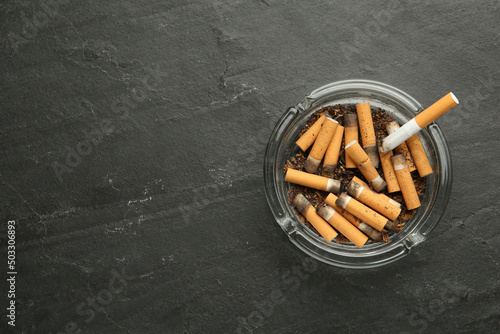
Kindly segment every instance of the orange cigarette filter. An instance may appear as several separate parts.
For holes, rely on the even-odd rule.
[[[377,195],[385,201],[397,207],[397,208],[401,208],[401,204],[383,193],[378,193],[372,190],[367,183],[355,176],[353,176],[352,181],[362,185],[363,186],[368,190]]]
[[[338,126],[338,122],[330,117],[326,117],[325,121],[324,121],[320,131],[314,144],[304,165],[305,170],[310,173],[315,173],[317,170],[321,162],[332,139],[337,126]]]
[[[345,149],[347,153],[352,159],[355,163],[360,171],[367,180],[374,190],[378,192],[382,191],[387,185],[385,181],[381,177],[373,165],[370,159],[366,153],[361,147],[357,141],[353,141],[346,145]]]
[[[418,134],[414,135],[405,141],[410,151],[420,176],[423,177],[433,173],[433,171],[420,139]]]
[[[288,168],[285,177],[285,181],[320,190],[335,193],[339,193],[341,186],[341,181],[317,175],[304,172],[290,168]]]
[[[401,154],[398,154],[391,157],[391,159],[398,181],[407,209],[410,210],[420,207],[421,205],[415,186],[408,167],[405,157]]]
[[[325,220],[318,215],[315,209],[309,201],[307,200],[303,194],[298,194],[293,201],[294,206],[297,208],[314,227],[318,232],[327,242],[331,242],[338,234]]]
[[[358,128],[357,115],[352,113],[348,113],[343,116],[344,118],[344,123],[345,131],[344,140],[345,146],[352,141],[358,141]],[[356,165],[346,152],[345,155],[345,168],[356,168]]]
[[[394,230],[397,225],[362,203],[342,192],[336,201],[337,205],[346,210],[368,224],[374,228],[378,231],[382,231],[386,227],[390,230]]]
[[[402,154],[405,156],[406,160],[411,172],[417,169],[409,150],[407,145],[406,142],[403,142],[394,149],[397,153]],[[386,129],[389,135],[397,131],[400,127],[398,122],[394,120],[395,121],[388,122],[386,125]]]
[[[318,209],[318,214],[331,225],[357,246],[359,249],[368,241],[368,237],[355,227],[340,214],[329,205],[326,205]]]
[[[369,103],[357,104],[356,108],[359,126],[359,131],[361,136],[361,140],[363,148],[371,160],[374,167],[378,168],[379,164],[378,146],[376,144],[376,140],[375,133],[371,111]]]
[[[338,197],[333,194],[329,194],[324,202],[333,208],[352,224],[356,227],[366,235],[372,239],[376,241],[381,241],[381,233],[375,229],[347,211],[343,209],[339,206],[335,204]]]
[[[439,100],[426,109],[420,113],[414,118],[416,122],[421,129],[425,127],[448,111],[459,103],[458,100],[453,93],[450,92]]]
[[[367,189],[362,185],[352,180],[347,189],[347,193],[354,198],[358,200],[381,214],[389,219],[393,221],[397,219],[401,211],[401,208],[398,208],[383,199],[375,193]]]
[[[296,141],[296,145],[300,147],[302,151],[306,151],[315,141],[321,129],[322,125],[326,118],[326,114],[323,114],[303,135]]]
[[[394,171],[392,163],[390,158],[391,158],[393,154],[392,150],[390,151],[386,154],[382,154],[380,150],[379,149],[380,161],[384,175],[384,178],[387,183],[387,191],[390,193],[396,192],[400,190],[400,188]]]
[[[336,128],[334,135],[328,147],[324,157],[323,167],[322,171],[322,175],[326,177],[330,177],[330,178],[334,176],[334,172],[337,166],[338,161],[344,132],[344,127],[339,124]]]

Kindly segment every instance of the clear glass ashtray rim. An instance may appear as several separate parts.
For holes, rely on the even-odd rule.
[[[420,103],[403,91],[386,84],[369,80],[356,79],[333,82],[323,86],[307,94],[302,101],[287,110],[277,124],[271,135],[266,151],[264,162],[264,176],[266,197],[277,223],[281,226],[292,242],[309,255],[329,264],[347,268],[372,268],[392,262],[406,255],[410,249],[425,240],[438,223],[446,207],[451,189],[451,159],[445,137],[436,123],[423,130],[421,136],[431,155],[434,151],[437,155],[432,157],[432,162],[436,171],[432,177],[426,177],[426,182],[432,182],[434,192],[426,194],[433,205],[426,210],[418,223],[410,224],[395,242],[371,244],[358,249],[353,245],[328,244],[300,221],[284,198],[279,196],[277,176],[284,166],[277,166],[278,154],[283,152],[283,142],[290,144],[290,133],[302,120],[303,124],[311,114],[322,104],[333,105],[335,101],[350,100],[359,101],[364,99],[376,105],[381,101],[402,122],[406,121],[422,110]]]

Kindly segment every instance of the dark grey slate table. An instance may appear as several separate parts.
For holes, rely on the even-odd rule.
[[[38,1],[11,0],[0,5],[2,38],[0,108],[2,277],[7,277],[8,220],[16,221],[16,269],[15,299],[7,296],[10,286],[2,279],[2,332],[25,333],[327,333],[464,332],[487,333],[500,332],[500,253],[498,140],[500,11],[498,1],[320,1],[316,2],[259,0],[73,2],[68,0]],[[448,140],[453,158],[454,182],[448,210],[432,236],[404,260],[379,269],[356,271],[340,269],[310,260],[290,243],[273,219],[263,192],[262,159],[270,130],[287,107],[299,101],[309,91],[325,83],[352,78],[379,80],[405,90],[426,106],[451,90],[461,99],[461,105],[438,121]],[[9,300],[16,300],[16,327],[7,326]]]

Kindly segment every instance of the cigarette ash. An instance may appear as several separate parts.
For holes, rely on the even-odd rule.
[[[324,205],[324,201],[330,193],[294,184],[290,184],[291,187],[288,191],[288,201],[299,219],[319,236],[318,232],[292,204],[293,200],[297,194],[302,193],[317,210]],[[336,120],[340,125],[344,126],[343,115],[346,113],[356,113],[356,105],[352,104],[345,105],[336,105],[324,107],[315,111],[310,117],[298,135],[303,135],[320,116],[325,113]],[[341,146],[338,163],[333,178],[342,181],[341,192],[345,192],[347,186],[354,176],[366,180],[357,168],[346,168],[345,164],[344,141],[343,139]],[[384,192],[385,194],[394,200],[402,204],[402,210],[398,218],[399,222],[394,233],[383,231],[381,242],[390,242],[389,237],[394,234],[398,233],[415,214],[416,210],[408,210],[405,205],[401,192],[390,193]],[[381,108],[371,107],[372,116],[376,138],[383,138],[388,135],[384,125],[394,119]],[[293,156],[288,159],[287,163],[284,167],[284,173],[290,168],[304,171],[304,164],[310,151],[310,147],[306,152],[299,151]],[[419,197],[422,197],[425,190],[425,179],[420,177],[416,170],[411,173]],[[346,237],[339,233],[338,237],[334,239],[337,243],[351,243]],[[381,165],[376,169],[380,175],[384,177],[383,171]],[[322,162],[315,174],[322,175]],[[378,241],[370,240],[369,242],[373,243]],[[359,136],[357,141],[361,142]]]

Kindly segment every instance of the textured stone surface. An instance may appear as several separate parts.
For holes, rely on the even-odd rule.
[[[73,322],[85,333],[240,333],[411,332],[500,332],[500,256],[498,138],[500,12],[498,1],[425,1],[398,3],[383,1],[320,1],[316,2],[261,0],[75,2],[63,1],[44,6],[42,1],[11,0],[1,4],[1,35],[0,146],[2,154],[0,208],[3,227],[9,218],[18,221],[17,332],[22,333],[57,333]],[[427,106],[452,89],[463,103],[438,121],[449,142],[454,168],[453,190],[446,213],[430,239],[403,260],[383,268],[360,271],[343,270],[311,261],[290,243],[273,219],[263,192],[262,161],[268,135],[282,113],[311,90],[329,82],[351,78],[373,79],[397,86]],[[125,273],[123,289],[109,295],[109,282],[119,284],[112,271]],[[97,297],[106,305],[94,312],[87,304]],[[69,168],[59,177],[53,168],[54,161]],[[80,150],[82,156],[75,158],[65,161],[70,150]],[[86,146],[84,131],[93,133],[95,142]],[[3,229],[2,257],[7,256]],[[6,305],[6,294],[2,292],[2,310]]]

